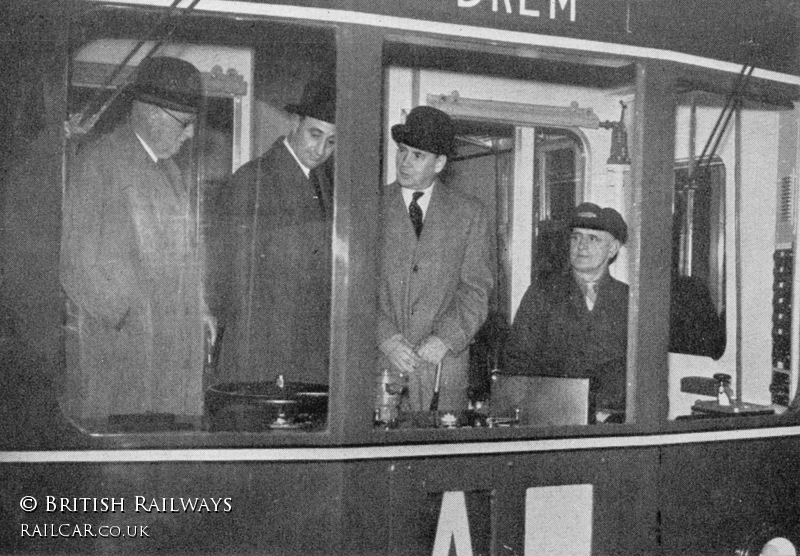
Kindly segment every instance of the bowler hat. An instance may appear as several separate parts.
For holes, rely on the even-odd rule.
[[[580,204],[575,208],[569,223],[569,228],[583,228],[600,230],[608,232],[616,239],[624,244],[627,239],[627,227],[621,215],[615,210],[611,208],[602,208],[593,203],[585,202]]]
[[[331,124],[335,124],[336,103],[336,92],[334,87],[327,83],[320,81],[313,81],[306,84],[299,104],[289,104],[284,108],[289,112],[305,117],[309,117],[326,122]]]
[[[139,65],[135,81],[129,90],[129,94],[135,99],[147,103],[182,112],[198,113],[200,109],[202,100],[202,81],[200,71],[189,62],[173,57],[160,56],[148,58]]]
[[[397,142],[438,155],[451,155],[454,148],[455,131],[452,120],[449,115],[438,109],[428,106],[417,106],[407,115],[405,123],[392,126],[391,131],[393,139]]]

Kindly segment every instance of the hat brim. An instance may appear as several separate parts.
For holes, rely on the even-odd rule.
[[[160,94],[133,88],[131,92],[131,97],[135,100],[176,111],[196,114],[200,112],[200,108],[203,98],[199,95],[190,95]]]
[[[569,229],[580,228],[595,230],[604,231],[612,235],[613,238],[624,244],[626,239],[619,230],[612,229],[608,226],[598,223],[596,219],[588,219],[577,217],[579,218],[573,218],[570,222]]]
[[[575,218],[570,221],[570,228],[581,228],[597,230],[601,231],[605,231],[613,235],[613,232],[603,225],[598,223],[595,219],[591,219]]]

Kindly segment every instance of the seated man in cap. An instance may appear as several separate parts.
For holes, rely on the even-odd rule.
[[[609,267],[627,238],[627,227],[620,214],[612,208],[602,208],[592,203],[582,203],[575,209],[569,224],[571,230],[569,255],[570,269],[568,273],[556,276],[545,283],[531,286],[525,294],[517,311],[506,347],[506,372],[513,374],[584,378],[590,378],[590,421],[597,415],[597,420],[624,421],[626,390],[626,366],[628,299],[628,286],[610,276]]]
[[[199,418],[203,412],[203,381],[204,337],[212,323],[204,302],[194,214],[189,187],[172,158],[193,134],[202,99],[201,74],[192,64],[176,58],[154,57],[141,62],[129,92],[131,103],[129,118],[111,132],[81,147],[73,162],[64,199],[60,278],[70,303],[67,330],[67,390],[62,401],[69,416],[101,420],[113,414],[167,414]]]
[[[274,381],[282,374],[287,381],[327,384],[329,358],[333,189],[324,164],[334,152],[336,139],[335,118],[335,88],[327,83],[311,82],[304,89],[300,104],[286,106],[294,119],[293,128],[287,136],[279,138],[265,154],[241,167],[231,179],[220,212],[224,221],[223,251],[217,264],[224,272],[217,285],[225,292],[226,310],[222,319],[227,329],[222,340],[220,381]]]
[[[468,345],[487,316],[489,291],[494,283],[490,263],[487,215],[480,202],[442,183],[439,177],[454,149],[454,127],[449,115],[433,107],[421,106],[410,111],[405,123],[391,127],[392,136],[398,145],[396,161],[396,182],[389,185],[382,198],[382,261],[379,291],[379,346],[384,358],[384,366],[406,374],[409,379],[408,406],[413,411],[429,410],[436,385],[437,368],[441,365],[438,409],[445,411],[466,410],[469,354]]]

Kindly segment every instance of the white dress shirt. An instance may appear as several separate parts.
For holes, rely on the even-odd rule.
[[[413,194],[416,192],[423,192],[424,194],[419,198],[417,202],[422,211],[423,217],[423,222],[427,211],[431,197],[434,188],[435,182],[427,188],[423,190],[417,190],[401,187],[401,190],[407,211],[413,198]]]

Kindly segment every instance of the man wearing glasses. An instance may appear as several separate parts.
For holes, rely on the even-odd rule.
[[[68,377],[62,403],[69,416],[102,422],[111,415],[114,423],[130,418],[141,424],[144,414],[199,420],[202,412],[204,335],[214,330],[203,296],[198,240],[188,185],[173,158],[195,132],[195,122],[202,103],[201,74],[192,64],[176,58],[155,56],[142,62],[129,92],[131,106],[128,120],[97,140],[82,146],[74,159],[64,200],[61,261],[61,280],[68,299],[66,352]]]

